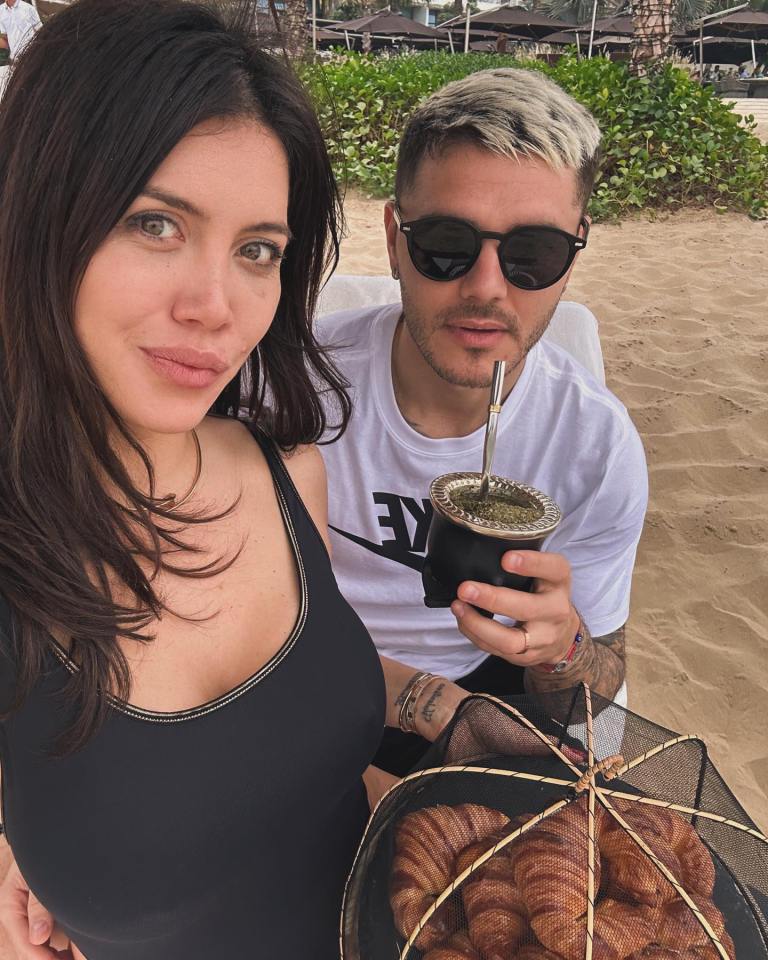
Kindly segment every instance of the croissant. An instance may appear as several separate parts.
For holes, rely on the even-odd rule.
[[[484,839],[510,821],[499,811],[476,804],[462,804],[455,806],[437,806],[423,809],[407,815],[398,824],[395,835],[395,847],[390,884],[390,900],[395,924],[400,934],[408,938],[431,905],[456,876],[455,863],[457,854],[468,846]],[[461,919],[455,907],[447,902],[433,914],[414,942],[421,951],[426,951],[438,945],[457,929]]]
[[[604,869],[604,881],[613,896],[649,906],[659,906],[673,899],[676,895],[675,889],[662,872],[624,828],[609,816],[604,818],[599,842]],[[663,839],[659,836],[657,820],[647,816],[645,811],[621,810],[621,814],[628,824],[648,845],[655,855],[676,878],[681,879],[682,872],[680,862],[670,845],[669,839]]]
[[[615,798],[612,802],[625,821],[645,842],[657,857],[688,892],[710,897],[714,886],[714,865],[712,859],[693,828],[681,817],[669,810]],[[668,902],[677,896],[675,889],[640,847],[612,817],[604,817],[600,837],[601,854],[606,862],[606,880],[622,898],[653,906]]]
[[[510,852],[515,884],[522,893],[532,929],[541,944],[565,960],[583,960],[586,947],[586,921],[588,878],[588,860],[586,855],[588,828],[588,812],[585,799],[573,802],[562,811],[549,817],[526,833]],[[595,890],[600,889],[600,854],[596,849],[595,864]],[[598,831],[602,812],[597,810]]]
[[[658,919],[658,910],[645,905],[628,903],[607,897],[599,902],[595,910],[593,948],[593,960],[624,960],[631,954],[639,950],[654,940]]]
[[[458,932],[442,945],[432,949],[423,955],[423,960],[484,960],[472,944],[467,934],[463,932]]]
[[[560,954],[550,951],[539,943],[527,943],[516,954],[512,955],[515,960],[561,960]]]
[[[673,947],[680,944],[686,944],[697,951],[694,956],[709,957],[719,960],[720,954],[707,933],[688,906],[680,897],[665,907],[656,935],[652,938],[662,946]],[[705,917],[713,931],[731,957],[735,954],[734,944],[726,931],[723,916],[711,900],[694,896],[694,902]]]
[[[510,960],[529,927],[525,902],[514,881],[508,848],[504,848],[492,857],[465,880],[460,888],[471,942],[478,949],[484,960]],[[467,848],[457,857],[455,873],[459,875],[492,846],[501,839],[506,831],[502,830],[492,836],[487,840]]]

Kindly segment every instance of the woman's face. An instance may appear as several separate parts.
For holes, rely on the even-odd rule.
[[[280,261],[290,237],[287,222],[289,175],[285,150],[273,133],[255,121],[206,121],[179,142],[91,259],[79,290],[75,307],[75,332],[104,393],[136,437],[187,431],[197,424],[270,327],[280,296]]]

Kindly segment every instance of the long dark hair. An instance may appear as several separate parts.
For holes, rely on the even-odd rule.
[[[225,15],[210,6],[178,0],[79,0],[49,20],[17,61],[0,108],[0,590],[15,612],[14,654],[17,665],[17,707],[39,679],[52,629],[71,639],[70,655],[78,664],[67,691],[77,704],[72,727],[62,741],[65,751],[82,745],[104,717],[106,692],[128,699],[131,673],[116,638],[147,641],[146,627],[164,608],[137,559],[165,569],[164,546],[180,547],[178,520],[206,521],[173,514],[153,500],[152,464],[100,390],[73,331],[74,306],[79,285],[92,256],[171,150],[192,128],[209,119],[251,117],[267,125],[282,143],[288,158],[290,181],[288,218],[293,237],[281,269],[282,291],[274,322],[247,365],[219,396],[213,411],[236,417],[247,385],[250,413],[259,420],[269,395],[269,433],[284,450],[319,439],[327,427],[321,390],[336,408],[335,423],[343,430],[350,413],[345,384],[314,341],[310,321],[325,272],[337,263],[340,227],[339,199],[319,125],[300,83],[285,64],[259,49],[249,32],[255,5],[237,0]],[[137,489],[109,442],[116,429],[136,449],[147,468],[150,496]],[[131,602],[116,604],[109,584],[128,589]],[[203,577],[223,568],[210,562],[186,573]],[[121,502],[105,490],[105,479]]]

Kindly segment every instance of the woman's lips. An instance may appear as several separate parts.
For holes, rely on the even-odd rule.
[[[163,350],[143,349],[142,351],[157,374],[179,386],[193,388],[205,388],[210,386],[216,381],[227,366],[225,362],[214,355],[190,350]]]

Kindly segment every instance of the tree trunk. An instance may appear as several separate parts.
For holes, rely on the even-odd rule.
[[[671,41],[671,0],[633,0],[633,35],[631,43],[630,70],[637,75],[645,75],[650,64],[667,55]]]
[[[290,57],[300,57],[305,54],[307,45],[307,31],[306,27],[307,15],[307,9],[306,0],[285,0],[285,8],[279,14],[279,26],[283,47]]]

